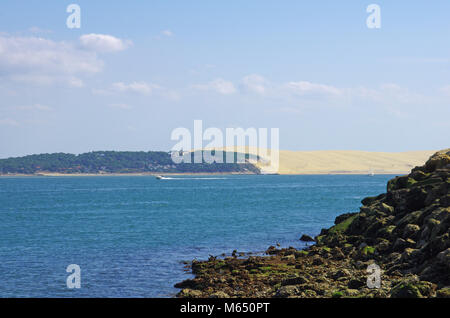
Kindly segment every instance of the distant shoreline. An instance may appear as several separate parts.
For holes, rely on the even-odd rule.
[[[100,176],[103,177],[126,176],[166,176],[189,175],[205,176],[214,175],[255,175],[255,173],[243,173],[231,172],[224,173],[220,172],[210,173],[205,172],[199,173],[164,173],[160,172],[142,173],[75,173],[67,174],[61,173],[41,172],[43,173],[29,174],[0,174],[0,177],[96,177]]]
[[[26,174],[0,174],[0,178],[3,177],[106,177],[147,176],[193,176],[191,175],[200,176],[229,175],[282,175],[284,176],[317,175],[368,175],[368,172],[355,172],[350,171],[346,172],[327,172],[305,173],[295,173],[289,174],[285,173],[279,174],[268,174],[260,173],[262,174],[248,173],[228,172],[224,173],[220,172],[214,173],[208,173],[204,172],[200,173],[75,173],[71,174],[57,173],[48,173]],[[401,171],[395,172],[387,171],[374,174],[377,175],[405,175],[409,173],[409,171]]]

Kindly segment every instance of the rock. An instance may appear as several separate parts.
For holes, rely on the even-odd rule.
[[[335,222],[334,222],[336,225],[341,223],[343,222],[352,216],[356,215],[358,213],[346,213],[341,215],[340,215],[335,218]]]
[[[393,246],[393,250],[396,251],[402,251],[406,248],[411,248],[415,246],[415,242],[413,240],[409,239],[405,240],[401,238],[397,238]]]
[[[324,260],[321,257],[317,256],[315,257],[314,258],[312,264],[317,266],[318,265],[322,265],[324,264]]]
[[[209,296],[209,298],[230,298],[230,296],[226,293],[222,291],[218,291],[214,293]]]
[[[427,174],[422,171],[416,170],[418,171],[413,171],[410,175],[414,180],[419,181],[423,180],[424,179],[429,175]]]
[[[440,298],[450,298],[450,285],[449,287],[445,287],[441,289],[436,292],[436,296]]]
[[[294,254],[290,254],[285,256],[284,256],[280,259],[283,261],[295,261],[295,256]]]
[[[442,265],[446,266],[449,271],[450,269],[450,248],[447,249],[441,252],[437,255],[437,259]]]
[[[185,288],[187,289],[182,289],[177,295],[177,297],[184,298],[201,298],[203,295],[202,291],[189,289]]]
[[[375,247],[377,251],[379,251],[383,253],[388,251],[391,246],[391,244],[389,240],[383,239],[379,239],[378,243]]]
[[[300,239],[301,241],[308,242],[312,242],[316,241],[310,236],[305,234],[303,234]]]
[[[278,254],[279,252],[279,250],[275,247],[274,246],[270,246],[266,251],[265,253],[269,255],[271,255]]]
[[[359,295],[360,293],[360,291],[356,289],[347,289],[346,288],[345,293],[348,297],[355,297]]]
[[[344,268],[345,269],[341,269],[334,273],[332,276],[333,279],[336,280],[343,277],[347,277],[351,276],[351,275],[350,271]]]
[[[380,201],[384,199],[386,195],[384,194],[380,194],[380,195],[373,197],[367,197],[362,200],[361,203],[366,206],[372,205],[374,203],[378,201]]]
[[[436,287],[435,285],[429,282],[425,281],[420,281],[418,277],[413,275],[407,277],[399,283],[392,288],[390,294],[392,298],[417,298],[430,297],[434,295]]]
[[[294,254],[296,259],[300,258],[305,257],[309,254],[308,251],[302,250],[298,251],[297,250]]]
[[[359,289],[367,285],[367,282],[365,280],[359,279],[351,279],[348,283],[348,285],[347,285],[349,289]]]
[[[450,150],[446,149],[438,152],[433,155],[425,164],[425,168],[427,172],[432,172],[437,169],[444,168],[450,163]]]
[[[313,298],[317,297],[317,293],[313,290],[308,289],[303,292],[302,292],[301,296],[305,298]]]
[[[198,287],[198,283],[196,280],[192,279],[188,279],[174,285],[175,288],[188,289],[195,289]]]
[[[309,280],[303,276],[291,276],[281,282],[282,287],[283,286],[294,285],[298,285],[305,284],[309,282]]]
[[[420,228],[418,225],[414,224],[407,224],[404,229],[403,232],[403,238],[408,239],[406,238],[411,238],[415,239],[420,230]]]
[[[388,239],[392,239],[393,237],[393,232],[396,228],[396,226],[394,225],[388,225],[388,226],[381,228],[377,231],[376,236],[382,238]]]
[[[358,247],[358,249],[362,250],[363,249],[368,246],[365,242],[362,242]]]
[[[345,255],[340,248],[336,247],[331,250],[331,253],[333,257],[333,259],[337,260],[341,260],[345,259]]]
[[[405,249],[400,259],[401,262],[405,262],[408,261],[413,258],[414,255],[419,251],[418,249],[406,248]]]
[[[298,286],[286,285],[288,286],[283,286],[276,291],[275,297],[281,298],[285,298],[295,296],[300,294],[300,289]]]

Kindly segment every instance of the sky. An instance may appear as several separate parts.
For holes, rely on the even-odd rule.
[[[0,2],[0,158],[39,153],[65,152],[78,153],[99,150],[169,150],[177,143],[170,138],[173,130],[181,126],[193,130],[193,120],[202,120],[204,128],[279,128],[280,148],[288,150],[348,150],[387,151],[436,150],[450,147],[450,4],[449,0],[423,1],[369,1],[231,0],[203,1],[199,0],[105,1],[55,1],[15,0]],[[80,6],[80,28],[67,28],[67,6],[74,3]],[[368,28],[366,21],[370,14],[365,9],[372,3],[380,6],[381,28]]]

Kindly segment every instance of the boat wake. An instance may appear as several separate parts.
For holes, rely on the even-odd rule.
[[[158,176],[157,179],[160,180],[225,180],[229,178],[221,177],[168,177]]]

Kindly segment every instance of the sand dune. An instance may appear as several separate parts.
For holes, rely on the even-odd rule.
[[[418,151],[394,153],[380,152],[350,151],[280,151],[280,161],[279,174],[304,174],[345,173],[366,174],[372,172],[376,174],[403,174],[407,173],[416,166],[423,165],[425,162],[435,151]]]
[[[395,153],[391,152],[346,151],[292,151],[280,150],[279,157],[279,167],[278,171],[273,171],[266,165],[260,163],[256,164],[266,173],[293,174],[368,174],[372,172],[376,174],[408,174],[410,170],[416,166],[423,165],[430,156],[437,151],[419,151],[399,152]],[[257,149],[253,148],[249,153],[257,154]],[[242,147],[238,147],[236,151],[243,151]],[[246,148],[247,153],[249,148]]]

